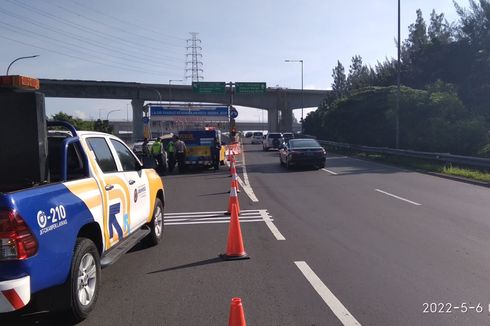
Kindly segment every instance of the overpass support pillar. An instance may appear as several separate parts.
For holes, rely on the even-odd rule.
[[[281,108],[281,112],[280,129],[281,132],[291,132],[293,127],[293,110],[289,108],[285,107],[287,108]]]
[[[278,123],[279,119],[278,110],[277,108],[271,108],[267,110],[268,114],[268,131],[272,132],[276,132],[279,130]]]
[[[131,102],[133,113],[133,131],[132,138],[133,142],[137,141],[139,139],[143,139],[144,132],[143,129],[143,110],[144,100],[138,99],[132,99]]]

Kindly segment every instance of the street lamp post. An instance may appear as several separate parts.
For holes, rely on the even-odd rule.
[[[183,80],[179,80],[171,79],[169,81],[169,90],[168,88],[169,92],[169,106],[171,102],[171,83],[174,82],[183,82]]]
[[[301,63],[301,131],[302,135],[304,131],[303,125],[304,117],[303,118],[304,108],[304,86],[303,82],[304,80],[303,75],[304,77],[303,70],[303,66],[304,62],[302,59],[298,60],[290,60],[288,59],[284,61],[287,62],[297,62]]]
[[[161,94],[157,89],[153,88],[150,88],[157,93],[159,97],[159,102],[161,105],[162,98]]]
[[[112,110],[107,113],[107,116],[106,120],[109,121],[109,115],[114,112],[121,111],[120,109],[115,109],[117,110]]]
[[[39,57],[39,55],[34,55],[30,56],[27,56],[19,57],[12,61],[9,65],[7,69],[6,74],[7,75],[9,74],[9,70],[12,65],[16,62],[23,59],[26,59]]]
[[[401,94],[400,86],[401,64],[400,66],[401,47],[401,43],[400,36],[401,38],[400,25],[400,0],[398,0],[398,38],[397,42],[398,47],[397,51],[398,55],[397,64],[397,90],[396,103],[395,126],[395,146],[397,150],[399,147],[399,120],[400,98],[400,92]]]

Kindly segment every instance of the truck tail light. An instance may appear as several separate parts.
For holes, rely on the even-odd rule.
[[[33,234],[23,219],[15,210],[7,209],[0,209],[0,261],[16,259],[23,260],[35,255],[38,249],[38,244]]]

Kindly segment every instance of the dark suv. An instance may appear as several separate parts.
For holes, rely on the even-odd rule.
[[[263,151],[267,151],[271,148],[279,149],[283,143],[284,142],[283,137],[281,133],[271,132],[269,132],[265,138],[263,142]]]

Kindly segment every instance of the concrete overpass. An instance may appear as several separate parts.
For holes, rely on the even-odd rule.
[[[225,94],[203,94],[193,93],[190,85],[148,84],[144,83],[104,81],[72,80],[40,79],[41,91],[48,97],[73,98],[122,99],[131,101],[133,112],[133,134],[135,138],[142,138],[143,132],[143,125],[142,121],[143,113],[144,101],[166,101],[212,103],[229,105],[231,100],[229,85]],[[268,111],[268,130],[273,131],[290,131],[292,127],[292,110],[302,107],[302,94],[300,89],[269,88],[262,94],[233,94],[233,105],[244,106],[261,109]],[[330,91],[323,90],[304,90],[303,107],[317,107]]]

